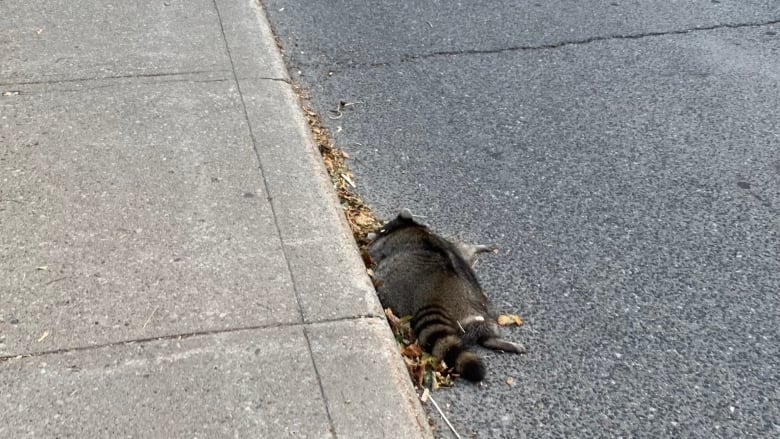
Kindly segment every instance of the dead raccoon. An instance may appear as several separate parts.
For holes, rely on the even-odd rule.
[[[493,251],[493,247],[453,242],[438,236],[426,226],[415,222],[412,213],[404,209],[397,217],[373,234],[368,253],[375,263],[374,280],[381,302],[399,316],[412,315],[411,326],[421,347],[454,368],[460,376],[472,381],[482,381],[485,375],[485,368],[480,358],[467,348],[476,344],[492,349],[516,353],[525,352],[524,346],[504,340],[494,314],[489,309],[489,301],[479,284],[472,267],[480,253]]]

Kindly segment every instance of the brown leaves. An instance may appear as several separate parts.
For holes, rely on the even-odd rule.
[[[411,316],[400,318],[394,315],[391,308],[385,309],[385,314],[398,343],[402,345],[402,347],[406,347],[414,343],[414,337],[409,323]]]
[[[366,204],[353,190],[356,186],[353,175],[346,164],[345,160],[350,157],[347,153],[340,150],[333,144],[328,129],[323,126],[320,118],[315,111],[308,107],[302,100],[307,99],[297,89],[305,117],[309,125],[315,141],[321,154],[332,183],[335,188],[345,214],[348,223],[359,246],[364,246],[368,243],[367,234],[379,227],[381,223],[375,218],[372,211]]]
[[[370,228],[373,230],[377,225],[377,220],[372,216],[371,212],[358,210],[353,217],[353,222],[358,226],[362,228]]]
[[[387,319],[400,346],[400,350],[412,380],[419,387],[425,387],[435,390],[441,387],[448,387],[453,385],[452,370],[441,360],[425,352],[416,342],[409,324],[410,316],[402,318],[395,316],[389,307],[385,311]]]
[[[376,219],[371,210],[359,196],[353,191],[356,186],[353,175],[348,168],[345,161],[349,155],[335,147],[331,139],[328,129],[324,127],[318,114],[305,104],[306,97],[301,90],[296,89],[305,116],[322,157],[325,166],[341,203],[346,219],[361,250],[361,255],[367,267],[371,267],[372,261],[366,250],[368,242],[367,235],[380,227],[381,223]],[[422,348],[415,343],[415,339],[409,324],[410,317],[399,318],[388,308],[385,312],[396,339],[401,348],[401,352],[411,377],[418,387],[424,386],[435,389],[441,386],[452,386],[451,372],[442,361],[424,352]],[[345,108],[353,103],[340,103],[339,112]]]
[[[400,350],[412,380],[419,387],[423,387],[435,390],[441,387],[448,387],[453,385],[453,379],[458,375],[442,361],[426,352],[417,344],[409,323],[411,316],[400,318],[394,315],[391,309],[387,307],[385,314],[397,341],[400,346]],[[502,315],[498,317],[498,325],[505,326],[515,325],[519,326],[523,324],[522,319],[516,315]],[[505,383],[510,386],[514,385],[514,380],[510,378]]]
[[[420,358],[423,356],[423,352],[420,346],[416,344],[407,345],[401,349],[401,354],[406,357],[411,358]]]

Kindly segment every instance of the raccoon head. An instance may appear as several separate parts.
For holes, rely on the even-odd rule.
[[[370,257],[373,262],[378,262],[388,255],[398,250],[400,245],[402,247],[411,240],[414,240],[414,236],[426,235],[430,233],[427,225],[419,223],[414,219],[414,215],[407,209],[402,209],[400,213],[392,220],[388,222],[374,232],[367,235],[370,242],[368,252]]]
[[[415,221],[414,216],[408,208],[403,208],[395,218],[384,225],[374,232],[369,233],[367,236],[370,241],[376,241],[380,238],[384,237],[398,230],[409,227],[420,227],[427,228],[427,225]]]

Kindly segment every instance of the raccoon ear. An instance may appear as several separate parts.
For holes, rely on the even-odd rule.
[[[414,220],[414,216],[411,211],[407,208],[404,208],[399,212],[398,217],[407,220]]]

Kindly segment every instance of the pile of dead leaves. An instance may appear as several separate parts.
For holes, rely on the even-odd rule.
[[[387,307],[385,314],[397,341],[401,347],[401,352],[412,380],[419,387],[423,387],[435,390],[442,386],[448,387],[453,385],[453,379],[457,376],[452,369],[447,367],[445,363],[437,358],[425,352],[416,342],[409,323],[411,316],[400,318],[394,315],[391,309]]]
[[[362,199],[354,192],[355,186],[353,175],[346,164],[349,154],[334,146],[328,129],[324,127],[318,114],[306,102],[308,97],[300,88],[296,87],[296,93],[313,136],[345,214],[347,221],[358,244],[367,267],[371,267],[372,263],[366,252],[368,243],[367,234],[379,228],[382,224]],[[403,357],[413,381],[417,386],[435,389],[444,386],[451,386],[453,381],[452,372],[442,361],[427,353],[416,343],[409,324],[410,317],[397,318],[388,307],[385,313],[400,346]]]
[[[363,249],[368,243],[367,235],[381,226],[381,222],[375,218],[374,214],[364,201],[355,192],[355,184],[353,175],[347,166],[345,160],[349,158],[348,154],[334,146],[328,129],[324,127],[318,114],[306,104],[307,97],[298,87],[296,90],[305,116],[308,123],[333,185],[336,191],[346,218],[359,245]]]

